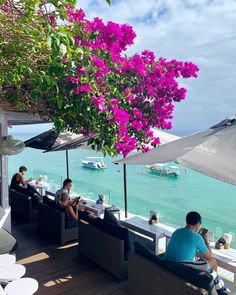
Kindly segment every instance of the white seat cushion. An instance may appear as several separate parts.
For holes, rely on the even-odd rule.
[[[5,287],[5,291],[6,295],[31,295],[35,293],[38,289],[38,283],[35,279],[29,278],[21,278],[10,283]]]

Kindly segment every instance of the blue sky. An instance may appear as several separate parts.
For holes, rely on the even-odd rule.
[[[103,0],[79,0],[79,4],[85,11],[89,19],[98,16],[105,21],[110,20],[121,23],[127,23],[132,25],[137,34],[134,45],[127,51],[128,55],[147,49],[154,51],[157,57],[175,58],[181,60],[189,60],[197,64],[200,70],[198,79],[180,81],[182,85],[188,89],[188,95],[185,101],[176,105],[173,123],[173,132],[181,135],[204,129],[228,116],[236,113],[236,35],[236,1],[232,0],[130,0],[114,0],[110,8]],[[48,128],[44,125],[43,127],[33,127],[40,132]],[[22,127],[17,127],[15,131],[21,131]],[[27,132],[27,127],[23,129]]]

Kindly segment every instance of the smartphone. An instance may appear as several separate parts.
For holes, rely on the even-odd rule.
[[[203,228],[202,227],[199,231],[200,235],[201,234],[204,238],[206,234],[207,234],[208,230],[209,229]]]

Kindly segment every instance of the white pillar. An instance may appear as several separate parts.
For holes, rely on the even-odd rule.
[[[2,227],[3,228],[10,232],[11,232],[11,219],[9,202],[8,183],[8,156],[4,155],[0,155],[0,228]],[[8,133],[7,126],[7,119],[4,115],[4,113],[0,111],[0,136],[7,136],[7,131]]]

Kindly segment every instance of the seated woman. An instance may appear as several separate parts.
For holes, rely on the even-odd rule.
[[[70,228],[75,227],[79,224],[77,222],[79,214],[80,211],[84,210],[84,206],[81,205],[79,201],[77,201],[77,202],[73,200],[71,202],[69,195],[69,194],[64,192],[64,193],[61,194],[61,199],[59,203],[60,208],[64,209],[65,214],[66,218],[66,228]]]

